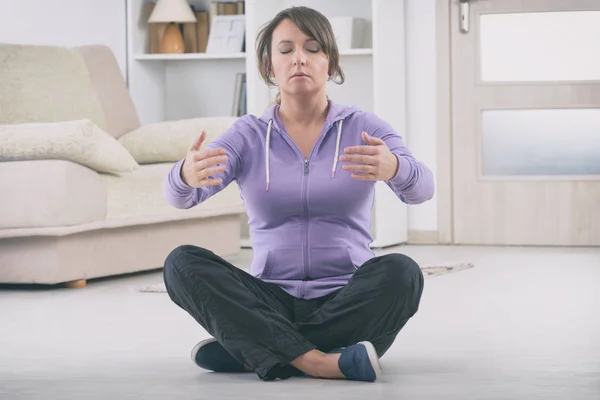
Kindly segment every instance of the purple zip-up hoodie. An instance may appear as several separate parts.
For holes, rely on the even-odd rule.
[[[168,203],[177,208],[187,209],[197,205],[235,181],[239,186],[249,219],[249,228],[254,253],[249,273],[262,280],[278,285],[297,298],[309,299],[323,296],[345,285],[356,270],[374,255],[369,245],[372,241],[370,233],[371,213],[374,197],[374,181],[359,181],[351,178],[351,172],[343,170],[339,157],[347,146],[366,145],[360,136],[363,131],[384,141],[399,162],[397,174],[386,183],[401,200],[408,204],[418,204],[433,198],[434,188],[432,173],[424,164],[416,160],[407,149],[398,133],[388,124],[372,113],[336,104],[329,100],[330,108],[321,135],[306,160],[285,129],[278,116],[279,105],[272,106],[260,119],[250,114],[239,118],[234,125],[205,147],[210,148],[225,148],[228,156],[227,170],[217,176],[223,178],[222,185],[195,189],[185,184],[179,175],[184,159],[175,164],[165,181],[165,196]]]

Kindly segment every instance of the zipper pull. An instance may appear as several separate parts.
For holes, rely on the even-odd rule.
[[[305,158],[304,165],[304,173],[307,174],[308,174],[309,170],[309,161],[306,159]]]

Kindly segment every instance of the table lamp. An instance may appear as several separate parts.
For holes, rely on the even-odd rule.
[[[161,42],[160,49],[161,53],[174,54],[184,53],[184,42],[178,23],[192,23],[197,21],[195,16],[186,0],[158,0],[158,1],[148,21],[150,23],[167,23],[168,25],[165,30]]]

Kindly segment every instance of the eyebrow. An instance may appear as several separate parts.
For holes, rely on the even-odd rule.
[[[294,43],[290,40],[283,40],[278,43],[280,44],[289,44]],[[315,39],[310,38],[306,40],[305,43],[308,42],[312,41],[317,42],[317,40]]]

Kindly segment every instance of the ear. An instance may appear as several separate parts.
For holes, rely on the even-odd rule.
[[[268,78],[273,82],[276,84],[277,84],[275,76],[273,71],[271,67],[271,63],[269,60],[265,60],[265,70],[268,74]]]

